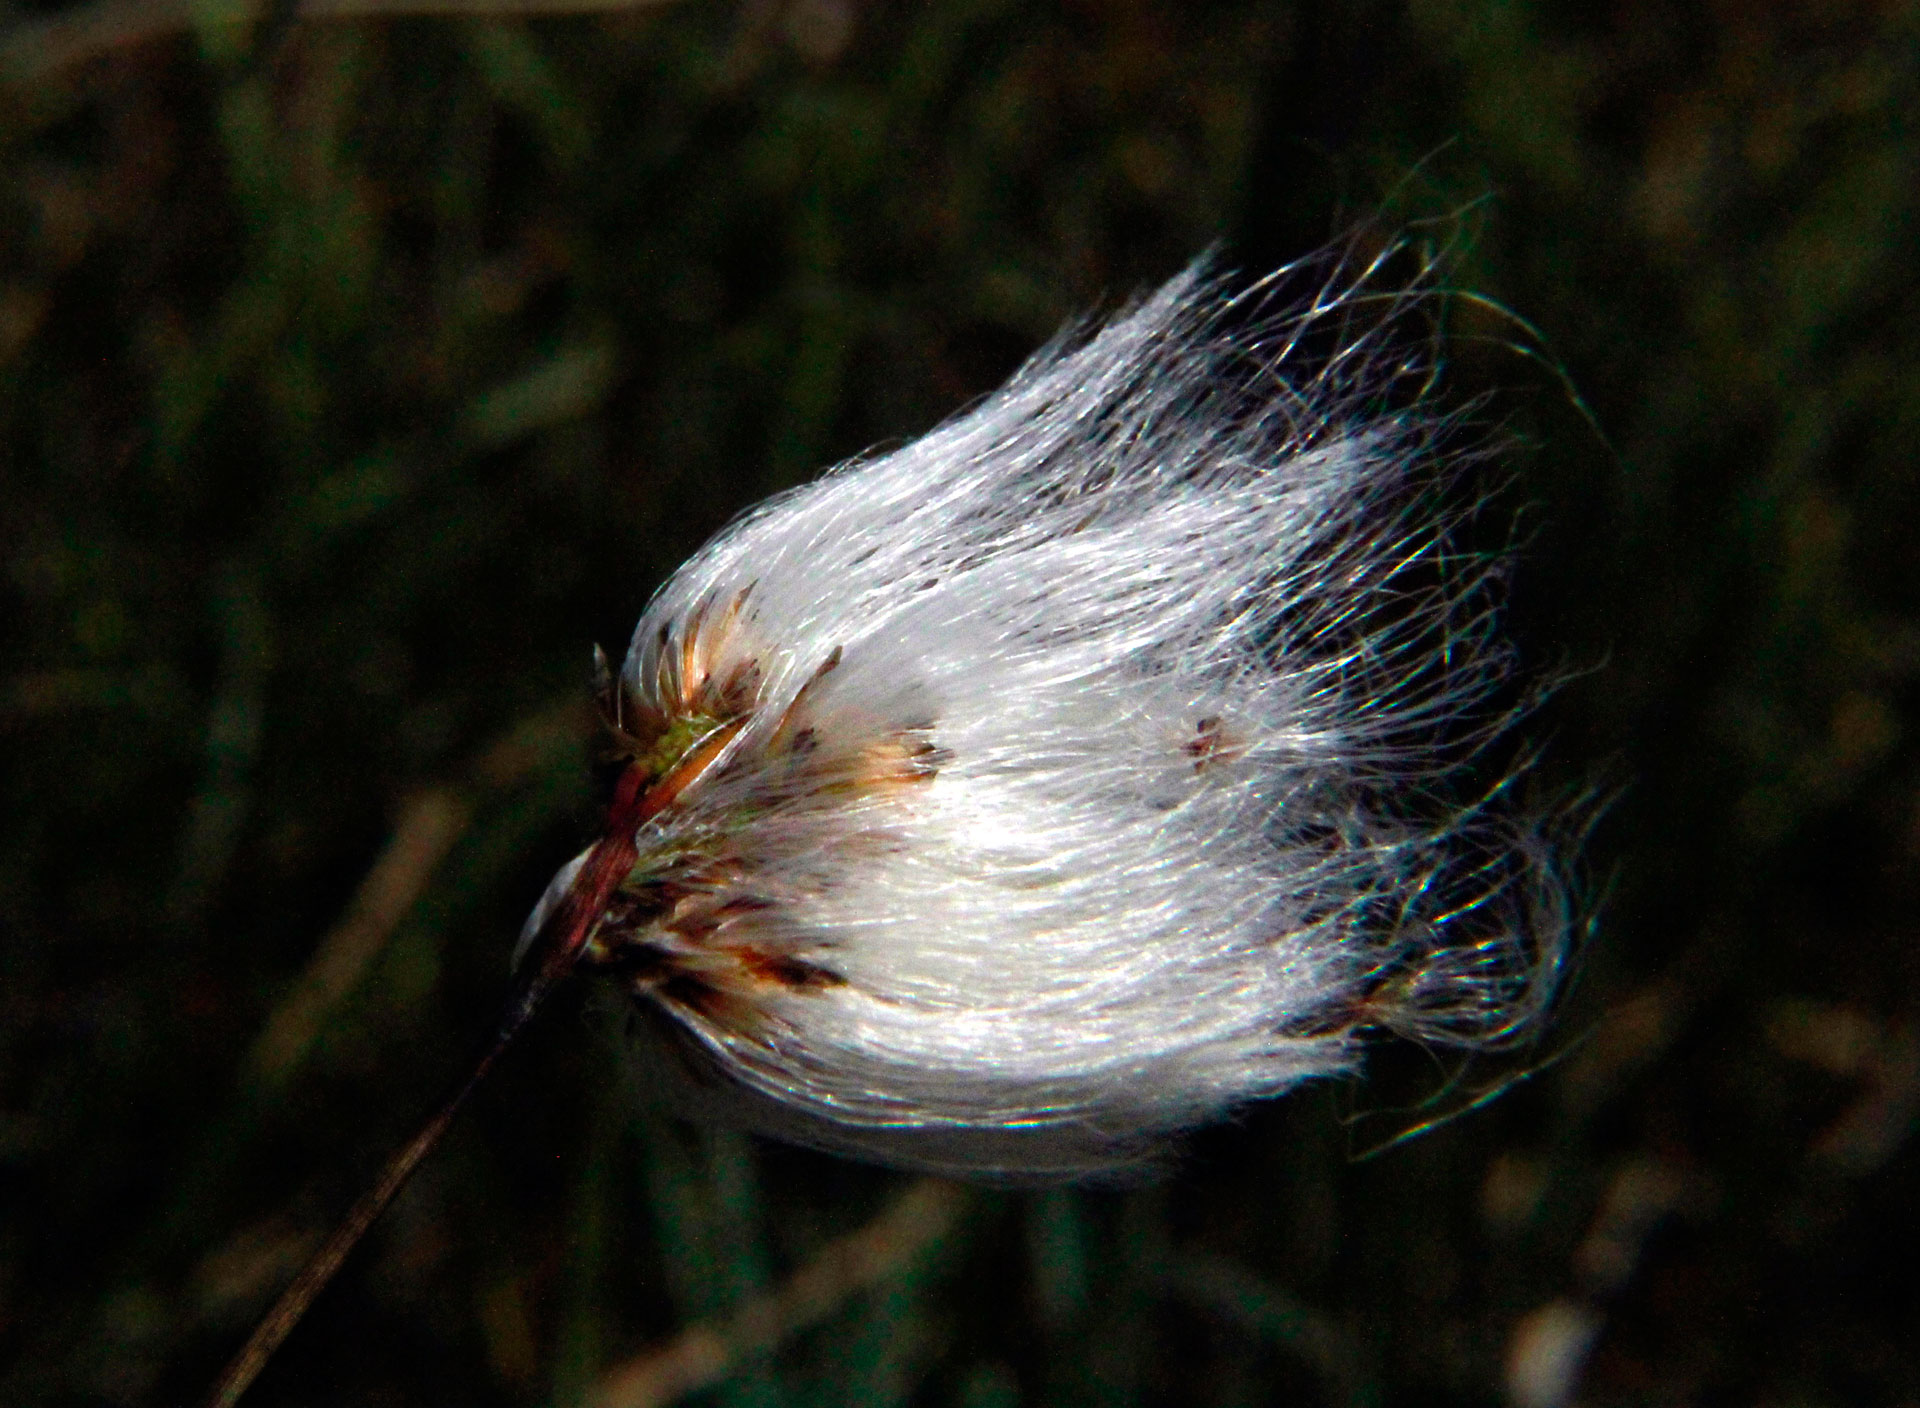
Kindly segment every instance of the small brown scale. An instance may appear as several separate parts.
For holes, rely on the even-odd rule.
[[[1218,715],[1210,715],[1197,720],[1194,737],[1184,745],[1184,752],[1192,758],[1195,774],[1203,773],[1216,765],[1236,760],[1245,754],[1247,746],[1224,723]]]

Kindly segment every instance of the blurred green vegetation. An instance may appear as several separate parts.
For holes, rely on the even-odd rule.
[[[1508,0],[688,0],[587,17],[217,22],[48,61],[44,5],[0,4],[0,643],[0,1402],[174,1404],[199,1394],[270,1294],[487,1027],[521,915],[593,821],[584,768],[588,647],[617,646],[660,577],[742,506],[851,452],[911,435],[992,386],[1066,317],[1165,276],[1217,240],[1243,268],[1294,256],[1376,212],[1454,232],[1458,280],[1525,316],[1591,408],[1609,448],[1498,317],[1462,310],[1452,390],[1495,396],[1532,530],[1516,578],[1515,628],[1534,661],[1583,667],[1546,717],[1552,780],[1620,789],[1586,856],[1601,921],[1548,1064],[1506,1096],[1369,1161],[1351,1158],[1422,1076],[1420,1054],[1382,1050],[1379,1083],[1299,1094],[1200,1137],[1174,1181],[1128,1192],[969,1193],[777,1343],[739,1353],[712,1405],[1786,1404],[1920,1404],[1917,1222],[1920,578],[1920,10],[1877,0],[1561,3]],[[517,1052],[256,1388],[256,1403],[578,1404],[613,1367],[692,1324],[722,1325],[901,1197],[900,1177],[672,1122],[634,1089],[607,1024],[576,996]]]

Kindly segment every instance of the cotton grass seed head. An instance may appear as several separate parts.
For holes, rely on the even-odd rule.
[[[847,464],[748,513],[684,565],[649,605],[601,702],[628,805],[615,807],[618,865],[583,856],[561,871],[522,936],[525,952],[583,892],[594,899],[578,961],[629,997],[650,1067],[699,1105],[771,1134],[900,1165],[1006,1179],[1096,1175],[1152,1158],[1172,1135],[1308,1079],[1352,1069],[1370,1029],[1474,1049],[1508,1044],[1530,1028],[1552,989],[1568,927],[1544,848],[1501,808],[1508,775],[1487,777],[1482,748],[1510,719],[1510,657],[1495,634],[1502,561],[1459,548],[1458,465],[1440,451],[1458,429],[1423,399],[1432,364],[1403,326],[1428,295],[1384,287],[1379,268],[1327,271],[1304,309],[1274,312],[1275,284],[1231,297],[1198,265],[1096,330],[1064,334],[979,405],[902,449]]]
[[[1478,1051],[1523,1039],[1550,997],[1568,940],[1565,907],[1545,846],[1503,805],[1515,773],[1488,760],[1519,706],[1496,629],[1502,558],[1464,548],[1458,429],[1426,401],[1435,362],[1405,331],[1429,303],[1385,276],[1392,255],[1354,272],[1333,261],[1284,271],[1234,298],[1197,266],[1095,331],[1063,334],[986,401],[906,448],[844,466],[747,514],[680,569],[645,611],[618,676],[599,663],[614,789],[603,834],[557,875],[524,927],[512,996],[485,1052],[292,1281],[213,1388],[209,1408],[231,1408],[545,996],[578,968],[623,992],[648,1071],[703,1108],[776,1135],[901,1165],[1006,1181],[1102,1176],[1150,1162],[1180,1132],[1311,1078],[1352,1070],[1370,1030]]]

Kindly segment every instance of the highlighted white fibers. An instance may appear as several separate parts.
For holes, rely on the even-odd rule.
[[[1045,348],[996,395],[912,445],[838,470],[760,507],[699,552],[649,605],[606,706],[619,751],[674,796],[639,832],[639,860],[597,929],[586,962],[619,979],[646,1013],[640,1036],[704,1102],[779,1135],[904,1165],[999,1177],[1079,1177],[1150,1159],[1173,1134],[1311,1077],[1349,1069],[1370,1026],[1475,1048],[1509,1042],[1540,1013],[1564,949],[1565,917],[1539,844],[1495,814],[1501,783],[1467,792],[1452,774],[1506,719],[1489,699],[1509,670],[1491,621],[1500,563],[1456,550],[1436,445],[1445,423],[1408,394],[1405,350],[1389,365],[1394,320],[1424,296],[1369,288],[1369,275],[1323,284],[1306,312],[1261,313],[1262,290],[1230,301],[1196,268],[1089,336]]]

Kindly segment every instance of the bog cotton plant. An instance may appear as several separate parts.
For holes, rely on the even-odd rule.
[[[1317,322],[1359,314],[1336,290],[1306,316],[1263,320],[1192,270],[1087,339],[1050,346],[995,395],[916,443],[842,468],[751,513],[680,569],[645,612],[606,707],[620,751],[651,778],[694,764],[684,790],[637,836],[638,856],[588,943],[585,962],[618,978],[719,1104],[767,1131],[895,1163],[963,1174],[1081,1176],[1142,1158],[1172,1133],[1309,1078],[1351,1068],[1363,1029],[1386,1026],[1475,1046],[1508,1037],[1537,1010],[1559,935],[1541,932],[1540,889],[1487,862],[1488,819],[1429,806],[1448,729],[1479,729],[1507,658],[1489,643],[1489,564],[1453,563],[1432,497],[1431,412],[1365,413],[1385,373],[1363,344],[1308,381],[1286,354]]]
[[[604,835],[557,875],[521,936],[518,989],[493,1052],[572,968],[601,974],[637,1009],[652,1068],[699,1104],[777,1135],[905,1166],[1001,1179],[1100,1176],[1152,1158],[1175,1134],[1308,1079],[1353,1069],[1365,1034],[1378,1028],[1472,1049],[1508,1043],[1529,1030],[1548,996],[1566,939],[1556,888],[1539,845],[1496,807],[1507,776],[1462,780],[1506,720],[1507,657],[1494,632],[1500,561],[1458,547],[1459,476],[1438,450],[1451,427],[1419,394],[1429,364],[1402,334],[1426,295],[1387,289],[1377,267],[1314,284],[1306,307],[1274,314],[1271,282],[1231,299],[1197,267],[1089,334],[1069,333],[1036,355],[1002,390],[915,443],[846,465],[747,514],[678,571],[647,607],[621,669],[600,688],[617,783]],[[426,1134],[403,1154],[249,1348],[261,1359],[425,1149]]]

